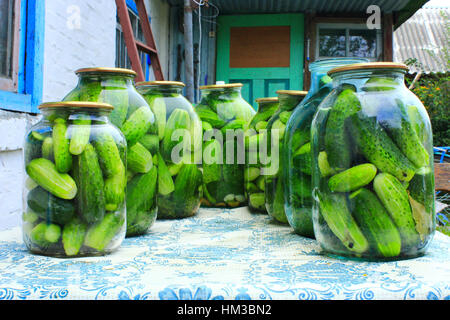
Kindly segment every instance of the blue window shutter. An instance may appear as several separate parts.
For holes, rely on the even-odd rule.
[[[37,107],[42,102],[43,84],[44,36],[45,22],[45,1],[27,0],[21,0],[21,26],[19,56],[18,85],[17,93],[4,91],[0,91],[0,108],[17,111],[30,112],[35,113],[39,112]]]

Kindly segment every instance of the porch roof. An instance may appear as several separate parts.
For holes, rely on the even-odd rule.
[[[210,3],[219,9],[219,14],[238,14],[265,13],[314,12],[317,14],[344,14],[365,13],[369,5],[378,5],[383,13],[395,13],[395,18],[394,27],[397,28],[410,17],[429,0],[332,0],[334,1],[326,0],[210,0]],[[165,0],[170,4],[174,6],[183,6],[183,0]]]

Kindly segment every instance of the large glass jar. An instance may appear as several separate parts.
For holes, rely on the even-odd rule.
[[[192,216],[197,212],[201,202],[202,188],[202,173],[199,167],[202,149],[202,133],[201,122],[190,103],[181,93],[185,85],[181,82],[165,81],[153,81],[149,82],[141,82],[136,84],[137,89],[145,98],[156,116],[157,132],[149,132],[146,136],[144,145],[149,145],[156,157],[154,162],[158,168],[158,219],[181,218]],[[158,152],[158,142],[160,151]]]
[[[284,183],[282,165],[282,143],[285,133],[286,124],[294,109],[305,97],[307,93],[306,91],[288,90],[278,90],[279,108],[270,119],[267,126],[264,141],[267,145],[267,158],[264,162],[267,164],[263,167],[263,172],[265,183],[265,203],[268,214],[275,220],[282,223],[288,223],[284,208]]]
[[[311,80],[311,86],[306,97],[295,109],[286,126],[286,132],[283,142],[283,156],[284,162],[283,167],[285,178],[284,204],[287,220],[296,233],[302,236],[313,238],[314,236],[312,217],[312,192],[311,185],[310,134],[311,123],[318,106],[321,102],[332,90],[332,83],[331,79],[327,74],[328,71],[336,67],[368,61],[366,59],[358,58],[330,58],[316,61],[310,64]]]
[[[25,179],[23,194],[23,238],[27,247],[31,252],[48,256],[65,257],[104,255],[117,249],[125,237],[126,227],[125,195],[126,191],[126,140],[119,130],[110,123],[108,116],[113,107],[107,104],[79,102],[56,102],[43,104],[38,107],[42,112],[42,119],[30,129],[26,136],[24,151]]]
[[[68,101],[84,101],[103,102],[113,105],[114,109],[109,115],[111,123],[119,128],[126,138],[128,147],[127,158],[128,163],[127,178],[128,182],[127,193],[127,236],[134,236],[146,234],[155,221],[158,209],[156,199],[157,195],[154,183],[156,170],[153,165],[153,157],[156,153],[154,149],[149,149],[147,145],[146,134],[156,131],[156,123],[154,115],[144,98],[138,93],[133,85],[136,74],[133,70],[116,68],[83,68],[75,72],[79,78],[78,84],[63,100]]]
[[[265,184],[264,177],[261,173],[262,162],[261,161],[258,148],[258,144],[267,127],[269,120],[277,110],[279,106],[278,97],[257,98],[258,108],[257,112],[251,120],[246,132],[246,159],[245,173],[244,177],[245,181],[245,195],[248,202],[249,209],[253,212],[267,213],[265,205],[265,196],[264,192],[265,188]]]
[[[203,194],[202,205],[210,207],[237,207],[246,205],[244,182],[245,154],[244,139],[244,133],[251,119],[256,112],[241,96],[241,89],[243,85],[239,83],[231,84],[201,86],[201,100],[195,109],[202,121],[203,133],[203,157],[202,161],[203,175]]]
[[[388,260],[408,258],[422,255],[430,241],[435,229],[433,153],[432,134],[429,117],[420,100],[405,86],[404,75],[408,68],[403,64],[380,62],[355,64],[333,69],[328,73],[333,79],[334,90],[320,105],[312,123],[312,134],[313,220],[315,235],[324,251],[331,254],[369,260]]]

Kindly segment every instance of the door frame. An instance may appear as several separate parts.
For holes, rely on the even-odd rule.
[[[221,80],[229,83],[230,79],[243,79],[247,74],[251,78],[261,74],[261,78],[268,79],[277,79],[290,78],[289,86],[291,90],[302,90],[303,86],[304,38],[304,14],[300,13],[288,13],[286,14],[260,14],[238,15],[226,15],[218,17],[217,40],[216,75],[216,80]],[[237,27],[277,26],[285,26],[287,25],[291,26],[290,35],[290,67],[244,68],[229,68],[230,62],[230,27]],[[263,97],[265,92],[254,92],[254,97]],[[257,86],[259,91],[264,91],[263,86]]]

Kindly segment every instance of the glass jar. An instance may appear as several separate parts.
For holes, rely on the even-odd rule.
[[[201,93],[201,100],[195,109],[202,121],[203,133],[203,156],[202,160],[203,176],[203,194],[202,205],[209,207],[237,207],[246,205],[244,182],[245,156],[244,133],[251,119],[256,112],[241,96],[242,83],[234,83],[232,84],[210,85],[200,87]]]
[[[284,137],[286,125],[294,109],[305,97],[307,93],[306,91],[288,90],[278,90],[279,108],[271,118],[268,123],[264,140],[267,145],[267,160],[262,172],[265,180],[265,203],[268,214],[275,220],[282,223],[288,223],[284,208],[284,183],[282,165],[282,144],[280,143]]]
[[[128,183],[127,194],[127,236],[135,236],[147,233],[156,220],[158,210],[156,199],[157,195],[152,176],[157,172],[153,167],[153,157],[156,153],[154,149],[149,149],[146,145],[146,135],[156,130],[156,123],[154,115],[144,98],[138,93],[133,85],[136,74],[133,70],[117,68],[83,68],[75,72],[79,78],[78,85],[62,100],[67,101],[84,101],[103,102],[113,105],[114,109],[109,115],[111,123],[119,128],[126,138],[128,148],[127,157],[128,162],[127,179]]]
[[[258,110],[251,120],[246,132],[246,136],[248,140],[246,144],[246,158],[245,173],[244,177],[245,181],[245,195],[248,202],[249,209],[253,212],[267,213],[265,206],[265,193],[264,195],[265,185],[264,177],[261,173],[261,168],[262,164],[259,157],[257,144],[259,140],[260,135],[264,134],[264,131],[267,127],[268,122],[273,115],[277,110],[279,106],[278,97],[257,98]]]
[[[125,196],[126,192],[126,140],[119,130],[110,123],[108,116],[113,107],[107,104],[80,102],[57,102],[43,104],[38,107],[42,112],[42,119],[30,129],[26,136],[24,150],[25,180],[23,192],[23,238],[27,247],[31,252],[44,255],[59,257],[92,256],[111,253],[119,247],[125,236],[126,226]]]
[[[287,220],[296,233],[302,236],[314,238],[312,218],[312,191],[311,186],[310,133],[311,123],[318,106],[321,102],[332,90],[332,83],[331,79],[327,74],[328,71],[336,67],[363,62],[368,62],[368,59],[358,58],[330,58],[316,61],[310,64],[309,69],[311,73],[311,86],[306,97],[295,109],[289,121],[286,126],[286,133],[283,142],[284,176],[286,177],[284,186],[285,190],[284,197],[284,204]]]
[[[366,260],[391,260],[415,257],[423,254],[433,235],[435,228],[433,154],[432,132],[429,117],[420,100],[405,86],[404,79],[407,68],[404,64],[384,62],[347,65],[332,70],[328,73],[333,79],[333,91],[320,105],[312,123],[311,133],[313,192],[313,224],[316,238],[326,253]]]
[[[148,144],[154,145],[155,163],[158,168],[158,219],[181,218],[192,216],[197,212],[200,205],[202,193],[202,174],[199,165],[201,159],[202,135],[201,122],[192,105],[182,94],[184,83],[169,81],[153,81],[149,82],[141,82],[136,84],[137,89],[145,98],[156,116],[157,132],[150,132],[146,137]],[[158,142],[160,151],[158,152]]]

